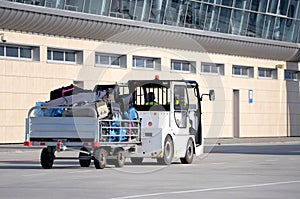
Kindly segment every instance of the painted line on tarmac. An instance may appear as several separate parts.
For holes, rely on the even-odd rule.
[[[256,184],[246,185],[236,186],[220,187],[214,188],[198,189],[182,191],[164,192],[155,193],[149,194],[144,194],[127,196],[111,198],[114,199],[127,199],[136,198],[149,197],[165,195],[178,194],[192,193],[203,192],[219,191],[226,190],[241,189],[248,188],[263,187],[268,186],[272,186],[288,184],[293,184],[300,183],[300,179],[299,181],[286,181],[280,182],[266,183]]]
[[[45,173],[40,173],[36,174],[31,174],[21,175],[24,177],[37,176],[42,176],[47,174]]]
[[[85,170],[81,171],[77,171],[67,172],[69,174],[84,173],[93,172],[91,171],[93,170]]]

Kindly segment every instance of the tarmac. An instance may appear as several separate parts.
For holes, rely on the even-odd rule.
[[[253,145],[258,144],[262,145],[279,144],[299,144],[300,146],[300,137],[264,137],[256,138],[258,137],[254,138],[206,138],[204,141],[204,145],[206,146],[221,145]],[[25,146],[21,143],[0,143],[0,152],[22,152],[38,150],[42,149],[42,148],[46,146]]]

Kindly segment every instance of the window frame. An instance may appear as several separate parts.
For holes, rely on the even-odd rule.
[[[201,63],[201,73],[203,74],[218,75],[223,75],[222,72],[222,68],[220,67],[224,67],[224,64],[210,63],[205,62]],[[205,67],[209,67],[209,71],[205,71],[205,69],[204,71]],[[215,67],[217,71],[218,72],[213,72],[213,69],[211,69]]]
[[[136,69],[151,70],[156,70],[160,69],[161,65],[161,58],[153,57],[137,56],[133,56],[132,59],[132,68]],[[143,64],[141,65],[137,65],[137,59],[141,59],[139,60],[143,62]],[[149,67],[149,63],[151,63],[152,67]]]
[[[36,47],[30,46],[18,45],[4,44],[0,44],[0,47],[3,47],[3,54],[0,55],[0,58],[10,59],[14,59],[28,61],[34,61],[34,48]],[[17,50],[15,56],[13,54],[9,55],[8,50],[8,48],[13,48]],[[29,57],[25,56],[27,54],[22,55],[22,50],[26,50],[24,49],[30,50]]]
[[[195,64],[196,66],[195,62],[183,60],[171,59],[171,70],[172,72],[176,72],[189,73],[196,73],[195,71],[193,72],[192,69],[193,68],[195,69]],[[176,69],[174,65],[177,63],[178,64],[179,62],[180,66],[179,64],[180,69]],[[184,70],[184,64],[188,64],[188,70]]]
[[[252,74],[251,75],[251,71],[249,71],[254,69],[254,67],[247,66],[237,65],[233,65],[232,68],[232,76],[237,77],[252,78],[253,78],[253,74]],[[238,69],[240,70],[240,73],[239,74],[235,73],[235,70]],[[247,74],[244,74],[245,70]],[[253,73],[253,70],[252,72]]]
[[[54,63],[74,64],[80,64],[82,61],[79,60],[79,53],[84,53],[81,51],[69,49],[61,49],[48,47],[47,50],[47,62]],[[61,60],[57,59],[54,59],[54,53],[62,53],[62,57],[63,56]],[[71,53],[74,54],[74,61],[67,60],[67,55]],[[49,58],[49,54],[50,52],[50,56]]]
[[[284,80],[291,81],[299,81],[299,71],[287,70],[285,70],[284,73]],[[287,73],[292,73],[293,77],[295,75],[297,76],[294,78],[285,78],[287,77],[286,74]]]
[[[124,65],[122,65],[122,57],[126,57],[126,55],[116,54],[107,53],[95,52],[95,67],[108,67],[106,66],[113,68],[126,68],[126,64]],[[101,57],[107,57],[108,59],[108,63],[101,63]],[[115,60],[118,60],[118,64],[114,64]],[[113,59],[114,58],[116,59]]]
[[[274,73],[276,70],[277,69],[269,68],[258,67],[258,78],[263,79],[276,79],[276,75],[275,77]],[[264,74],[264,76],[262,76],[261,77],[260,72],[263,72]],[[267,72],[270,72],[270,76],[267,76]]]

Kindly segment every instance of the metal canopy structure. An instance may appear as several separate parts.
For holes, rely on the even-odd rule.
[[[0,28],[4,30],[10,30],[28,32],[86,39],[124,43],[140,45],[203,52],[260,58],[287,61],[300,61],[300,44],[256,38],[199,30],[145,22],[122,19],[111,17],[61,10],[15,3],[5,1],[1,1],[0,10]]]

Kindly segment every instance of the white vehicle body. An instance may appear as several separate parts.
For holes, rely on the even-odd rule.
[[[122,112],[126,111],[128,107],[133,106],[137,117],[129,119],[97,118],[98,111],[90,107],[65,107],[61,106],[57,107],[37,106],[29,110],[26,126],[26,138],[24,144],[28,146],[32,144],[46,146],[41,153],[41,163],[44,168],[52,168],[53,161],[55,157],[54,153],[66,150],[77,150],[80,152],[79,156],[80,166],[87,167],[93,159],[96,168],[104,168],[107,162],[112,159],[115,163],[115,165],[120,167],[124,165],[125,158],[131,158],[133,163],[141,163],[144,158],[156,158],[159,164],[168,164],[179,160],[183,163],[188,164],[192,163],[194,155],[199,156],[203,151],[203,139],[201,125],[201,105],[202,95],[200,96],[198,85],[195,81],[173,80],[145,80],[129,81],[125,87],[127,91],[122,93],[119,90],[119,96],[115,101],[123,105]],[[60,117],[44,116],[40,117],[32,116],[35,109],[44,110],[63,109],[67,114]],[[157,94],[157,102],[149,102],[149,93],[153,94]],[[210,94],[203,94],[211,97],[215,94],[211,91]]]

